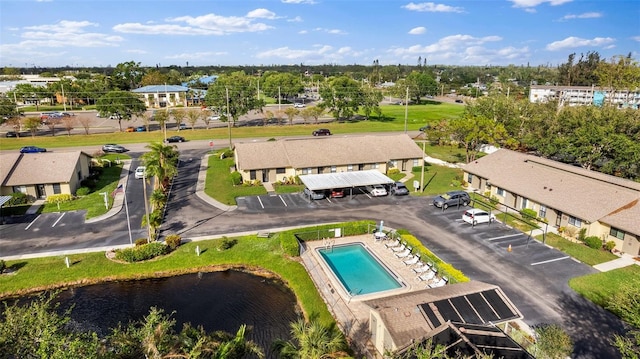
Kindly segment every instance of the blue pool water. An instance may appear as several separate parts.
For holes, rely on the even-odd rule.
[[[346,291],[352,296],[361,295],[400,288],[403,285],[361,244],[349,244],[351,245],[335,246],[330,249],[319,249],[318,252],[342,284]]]

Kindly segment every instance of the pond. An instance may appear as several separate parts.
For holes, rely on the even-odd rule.
[[[251,329],[247,337],[260,345],[268,357],[273,357],[270,353],[270,346],[275,339],[290,339],[290,323],[298,318],[295,295],[282,282],[238,271],[227,271],[223,272],[204,272],[165,278],[115,282],[67,289],[58,296],[62,310],[74,304],[71,316],[76,325],[85,330],[93,330],[101,336],[109,333],[109,329],[117,326],[118,322],[126,323],[141,319],[149,313],[149,308],[153,306],[164,309],[166,314],[175,311],[173,317],[176,321],[175,330],[180,331],[183,323],[189,322],[194,326],[202,325],[208,332],[220,330],[235,334],[241,324],[245,324]]]

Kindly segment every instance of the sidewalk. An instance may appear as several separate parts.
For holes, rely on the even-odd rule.
[[[111,217],[115,215],[121,211],[124,203],[125,194],[124,193],[127,189],[128,177],[129,171],[131,164],[131,160],[122,160],[123,166],[118,184],[117,184],[116,188],[122,184],[124,191],[120,192],[115,195],[111,209],[106,213],[102,215],[86,220],[85,223],[94,223]],[[111,196],[111,193],[107,194]]]
[[[610,271],[612,270],[621,268],[636,264],[636,265],[640,265],[640,261],[635,260],[634,257],[628,254],[622,254],[620,258],[603,263],[592,266],[598,270],[602,272]]]

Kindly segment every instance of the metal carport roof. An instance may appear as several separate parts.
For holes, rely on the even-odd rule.
[[[354,187],[381,184],[389,184],[394,183],[394,181],[377,170],[366,170],[364,171],[359,171],[332,173],[323,174],[301,175],[299,177],[306,187],[313,191],[322,190]]]

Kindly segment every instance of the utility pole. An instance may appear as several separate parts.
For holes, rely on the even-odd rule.
[[[67,108],[66,110],[66,101],[64,91],[64,85],[65,84],[61,83],[61,90],[62,94],[63,108],[66,113]]]
[[[229,145],[229,149],[232,150],[231,130],[231,121],[229,107],[229,102],[230,102],[229,98],[229,94],[228,87],[225,87],[226,93],[226,101],[227,113],[228,131]]]
[[[425,148],[426,144],[426,138],[425,141],[423,143],[423,147],[422,164],[421,179],[420,183],[421,189],[421,193],[424,186],[424,178],[425,162],[426,152]]]
[[[405,104],[405,109],[404,128],[404,132],[406,135],[407,131],[407,127],[408,113],[408,108],[409,92],[409,88],[407,85],[406,89]]]
[[[150,220],[148,204],[146,185],[147,178],[146,173],[146,168],[143,177],[143,190],[145,207],[145,211],[148,235],[147,243],[150,243],[151,239],[151,235]]]

